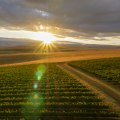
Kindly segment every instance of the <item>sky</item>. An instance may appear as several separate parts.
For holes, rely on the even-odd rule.
[[[88,44],[105,44],[120,45],[120,0],[0,0],[0,37],[26,38],[28,37],[29,38],[33,33],[33,37],[35,32],[39,34],[41,30],[41,32],[48,32],[53,34],[57,40],[61,40],[63,39],[69,41],[69,40],[74,41],[80,42]]]

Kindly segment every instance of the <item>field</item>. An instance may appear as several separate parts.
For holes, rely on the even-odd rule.
[[[14,120],[18,119],[23,120],[39,120],[37,119],[46,120],[67,120],[65,119],[73,120],[73,119],[77,120],[81,119],[82,120],[93,120],[97,119],[102,120],[106,119],[109,120],[118,120],[120,115],[119,113],[119,109],[114,109],[110,99],[110,102],[106,102],[101,95],[97,94],[95,89],[93,90],[81,82],[59,66],[60,63],[63,62],[62,64],[66,63],[70,61],[75,61],[68,63],[76,69],[84,71],[84,72],[102,79],[113,84],[118,86],[119,82],[120,75],[119,71],[120,67],[119,65],[120,57],[120,49],[113,49],[115,50],[109,49],[104,50],[98,49],[95,50],[91,49],[82,49],[77,51],[77,49],[72,51],[67,49],[67,50],[62,48],[61,51],[46,53],[35,53],[29,52],[31,53],[20,53],[0,54],[0,120],[7,119]],[[90,60],[92,59],[97,59],[99,60]],[[115,56],[117,58],[111,58]],[[104,59],[98,59],[103,57]],[[83,61],[77,61],[79,60],[85,60]],[[106,60],[105,58],[110,58]],[[81,76],[78,77],[81,79]],[[106,98],[109,99],[109,97]]]
[[[120,0],[54,0],[0,0],[0,120],[120,120],[120,34],[119,36],[120,28],[120,17],[119,13],[120,9]]]
[[[120,87],[120,58],[110,58],[112,59],[108,58],[110,59],[104,59],[94,60],[78,61],[69,63],[70,66],[71,64],[71,66],[88,73],[99,78],[100,78],[105,81],[109,83],[110,83],[115,86]]]
[[[7,65],[8,67],[8,64],[19,65],[33,64],[44,63],[49,63],[64,62],[78,60],[83,60],[94,59],[105,58],[116,57],[120,57],[120,49],[111,49],[107,50],[109,49],[103,50],[105,49],[101,50],[100,49],[92,50],[86,50],[88,49],[84,50],[67,52],[59,52],[61,51],[57,52],[43,53],[25,53],[9,54],[0,54],[0,65]]]
[[[36,54],[15,54],[13,55],[0,55],[0,64],[4,64],[8,63],[13,64],[23,62],[27,62],[37,60],[39,60],[48,57],[44,54],[38,54],[40,55]]]
[[[103,100],[92,91],[87,88],[78,81],[65,72],[54,64],[40,64],[42,65],[36,64],[37,65],[32,64],[34,65],[13,66],[5,67],[0,67],[0,119],[18,119],[25,120],[23,119],[32,120],[37,120],[41,118],[41,119],[48,120],[57,120],[59,119],[63,120],[70,119],[68,120],[78,119],[87,120],[91,119],[92,120],[96,119],[105,120],[105,119],[109,120],[113,120],[117,119],[118,115],[117,113],[113,112],[113,111],[109,105],[103,102]]]

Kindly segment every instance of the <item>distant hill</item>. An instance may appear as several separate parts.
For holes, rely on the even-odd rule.
[[[22,46],[35,46],[39,43],[41,42],[38,41],[30,40],[24,39],[20,39],[6,38],[0,38],[0,47],[9,47]]]

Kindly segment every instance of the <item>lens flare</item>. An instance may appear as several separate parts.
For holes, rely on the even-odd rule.
[[[42,73],[39,69],[36,73],[36,76],[38,81],[41,80],[43,74]]]
[[[38,85],[40,89],[41,86],[39,86],[41,82],[40,81],[45,73],[46,71],[46,66],[42,64],[38,66],[36,72],[35,71],[36,81],[33,82],[33,86],[34,92],[29,95],[26,103],[23,107],[22,113],[24,116],[26,120],[38,120],[42,115],[42,111],[44,111],[44,98],[40,92],[38,92]],[[42,89],[44,86],[45,85],[42,85]]]
[[[36,82],[33,86],[34,89],[36,90],[38,88],[38,84]]]
[[[25,105],[24,107],[24,111],[23,109],[22,113],[24,116],[26,120],[38,120],[38,118],[40,118],[42,114],[40,111],[44,110],[44,99],[41,94],[37,92],[32,92],[34,93],[31,93],[27,101],[26,107]]]
[[[36,92],[35,92],[31,94],[29,100],[32,104],[33,102],[32,107],[35,108],[40,108],[38,109],[42,108],[43,110],[42,104],[43,106],[44,101],[42,95],[40,93]]]
[[[36,93],[34,96],[34,99],[39,99],[39,97]]]
[[[46,66],[42,64],[38,66],[38,70],[39,70],[44,74],[46,71]]]
[[[39,65],[36,72],[36,77],[38,81],[40,81],[46,70],[46,69],[45,65]]]

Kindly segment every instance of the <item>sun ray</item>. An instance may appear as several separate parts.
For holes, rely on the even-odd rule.
[[[49,52],[53,52],[56,48],[57,50],[57,48],[55,44],[55,38],[53,34],[52,33],[44,32],[37,32],[35,37],[37,38],[35,39],[39,39],[40,43],[34,51],[35,52],[40,52],[44,53],[45,51],[45,53]]]

